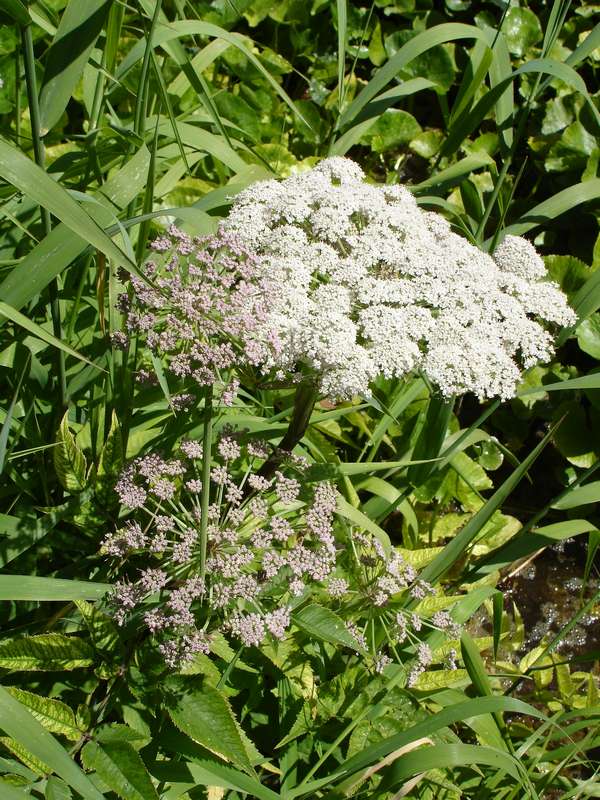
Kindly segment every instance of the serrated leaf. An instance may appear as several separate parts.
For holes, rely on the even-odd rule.
[[[105,784],[120,797],[124,800],[158,800],[158,795],[145,765],[137,751],[127,742],[121,741],[99,745],[95,742],[88,742],[83,749],[81,755],[82,762],[86,769],[95,771]]]
[[[117,648],[119,644],[119,636],[117,626],[109,616],[101,612],[93,605],[84,600],[76,600],[75,603],[80,612],[89,631],[92,644],[97,650],[108,653],[113,653]]]
[[[73,741],[79,740],[82,732],[76,723],[75,716],[71,708],[61,701],[45,697],[14,687],[6,687],[7,691],[27,708],[34,717],[48,730],[54,733],[61,734]]]
[[[359,643],[347,628],[342,618],[332,611],[322,606],[313,603],[293,614],[293,621],[297,626],[310,635],[327,642],[348,647],[354,650],[362,650]]]
[[[117,417],[113,410],[111,421],[111,426],[105,443],[102,449],[99,461],[98,474],[98,478],[109,478],[116,475],[120,472],[123,462],[123,450],[121,430]]]
[[[420,569],[424,567],[434,560],[444,548],[442,547],[434,547],[422,548],[414,550],[410,550],[398,547],[396,550],[408,564],[416,569]]]
[[[68,412],[66,412],[59,427],[58,444],[53,450],[54,464],[57,476],[63,488],[70,492],[81,492],[85,487],[86,461],[83,454],[77,446],[75,439],[68,425]]]
[[[227,700],[218,690],[206,683],[175,676],[166,683],[169,694],[166,702],[169,714],[175,725],[184,733],[207,749],[227,760],[251,775],[254,773],[239,725]]]
[[[74,637],[69,637],[55,633],[12,639],[0,643],[0,668],[14,670],[48,671],[53,670],[69,670],[92,665],[94,653],[88,644],[81,639]]]
[[[1,736],[0,743],[11,752],[26,766],[38,775],[43,776],[51,772],[51,768],[45,763],[32,754],[27,748],[11,737]]]
[[[48,765],[86,800],[103,800],[103,796],[89,780],[80,768],[50,732],[43,727],[22,704],[10,695],[4,687],[0,686],[0,727],[11,737],[15,739],[38,759]]]
[[[112,744],[120,742],[127,742],[137,749],[149,741],[150,737],[143,734],[127,725],[118,723],[112,723],[102,726],[96,730],[94,735],[95,741],[101,744]]]

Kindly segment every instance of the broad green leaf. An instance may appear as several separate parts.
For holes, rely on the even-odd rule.
[[[504,35],[510,52],[518,57],[524,56],[525,52],[542,39],[542,27],[536,15],[529,8],[515,7],[511,7],[506,15],[502,29]]]
[[[55,776],[50,776],[47,781],[45,793],[45,800],[72,800],[72,794],[70,788],[62,779]]]
[[[17,787],[0,777],[0,788],[3,800],[26,800],[26,798],[31,798],[31,794],[29,792],[22,788]],[[48,800],[52,799],[47,796]]]
[[[12,600],[17,601],[48,601],[85,599],[90,600],[101,599],[113,588],[111,584],[107,584],[46,577],[40,577],[24,575],[0,575],[0,601]]]
[[[576,334],[579,346],[582,350],[590,355],[597,360],[600,360],[600,314],[596,313],[581,322],[576,330]]]
[[[38,758],[19,742],[12,737],[0,736],[0,743],[13,754],[30,770],[41,777],[53,771],[50,766]]]
[[[360,143],[368,145],[374,153],[381,153],[391,150],[395,150],[407,144],[421,132],[421,127],[415,118],[408,112],[396,109],[388,109],[374,121],[360,139]]]
[[[86,642],[80,638],[54,633],[48,633],[34,636],[10,639],[0,642],[0,668],[16,671],[25,670],[41,671],[64,670],[70,670],[89,666],[93,664],[94,652]]]
[[[31,715],[27,709],[7,692],[5,688],[0,686],[0,726],[6,733],[25,747],[39,760],[49,765],[54,772],[61,777],[86,800],[104,800],[103,796],[94,786],[55,738]]]
[[[75,603],[90,633],[90,638],[93,646],[98,650],[102,652],[111,653],[115,651],[119,643],[119,638],[118,629],[114,621],[107,615],[103,613],[95,606],[82,599],[76,599]]]
[[[60,734],[73,741],[78,741],[82,733],[81,729],[77,726],[74,713],[66,704],[58,700],[45,697],[14,687],[6,687],[9,693],[26,707],[30,712],[45,728],[53,733]]]
[[[193,679],[174,677],[167,682],[168,695],[166,702],[169,715],[177,727],[184,733],[207,749],[227,760],[253,776],[254,772],[242,736],[242,732],[227,700],[218,690],[206,683]]]
[[[347,628],[342,618],[332,611],[320,605],[313,603],[294,613],[292,618],[296,625],[311,636],[320,640],[347,647],[357,651],[362,651],[360,644]]]
[[[89,741],[84,747],[81,754],[82,762],[86,769],[95,771],[106,785],[120,797],[124,800],[158,800],[158,795],[150,776],[138,752],[127,742],[104,743],[100,745],[93,741]]]
[[[58,444],[53,450],[54,465],[57,476],[63,488],[72,493],[81,492],[86,486],[86,464],[85,457],[77,445],[68,423],[68,412],[65,412],[59,428]]]
[[[468,682],[468,674],[466,670],[462,669],[440,669],[438,670],[427,670],[419,675],[412,687],[417,691],[424,692],[432,692],[449,687],[455,687]]]
[[[112,0],[86,0],[85,4],[77,0],[70,0],[62,14],[54,39],[45,55],[45,66],[39,101],[41,135],[43,136],[58,122],[68,103],[80,78],[96,40],[101,30]]]

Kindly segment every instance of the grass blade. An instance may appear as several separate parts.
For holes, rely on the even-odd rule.
[[[80,768],[71,758],[58,742],[26,709],[21,703],[10,695],[4,687],[0,686],[0,724],[7,734],[16,740],[40,760],[48,765],[86,800],[104,800],[103,796],[94,786]]]

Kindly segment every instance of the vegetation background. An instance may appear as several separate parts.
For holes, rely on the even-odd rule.
[[[600,6],[586,0],[513,2],[474,0],[212,0],[0,0],[0,499],[0,591],[3,638],[0,642],[0,797],[125,799],[221,798],[577,798],[600,797],[598,666],[598,519],[600,447],[600,212],[598,76],[600,69]],[[201,414],[173,414],[169,386],[157,361],[157,386],[135,384],[142,353],[113,349],[109,335],[121,326],[114,302],[129,273],[136,273],[152,237],[172,219],[193,235],[212,231],[237,191],[259,179],[308,168],[330,153],[355,159],[374,181],[407,183],[423,206],[444,213],[465,236],[487,249],[506,231],[533,239],[580,317],[577,328],[562,333],[555,362],[529,370],[517,397],[509,403],[463,401],[452,409],[432,395],[422,380],[376,383],[371,397],[352,404],[318,404],[301,448],[339,486],[341,517],[350,525],[388,535],[438,585],[442,604],[461,591],[457,618],[472,621],[453,675],[437,665],[410,691],[396,687],[398,673],[370,674],[342,651],[330,618],[297,630],[288,650],[245,652],[239,662],[228,644],[169,683],[144,643],[124,641],[101,606],[112,576],[98,546],[120,515],[112,488],[124,461],[151,448],[168,450],[180,435],[202,435]],[[276,441],[285,429],[292,401],[291,392],[246,388],[227,420]],[[410,458],[438,460],[418,470],[397,465]]]

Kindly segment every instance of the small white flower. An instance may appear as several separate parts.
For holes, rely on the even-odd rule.
[[[261,365],[263,370],[289,375],[301,369],[313,374],[323,395],[343,399],[366,394],[374,377],[400,378],[416,370],[425,374],[445,396],[473,392],[480,398],[513,396],[523,370],[552,356],[553,340],[544,324],[571,325],[576,319],[558,285],[548,280],[542,258],[527,240],[507,234],[491,257],[455,233],[440,214],[422,211],[406,187],[370,185],[358,165],[347,159],[337,157],[324,160],[312,170],[296,174],[280,182],[271,180],[252,185],[238,195],[223,227],[256,253],[271,283],[273,303],[264,330],[277,331],[279,346]]]

